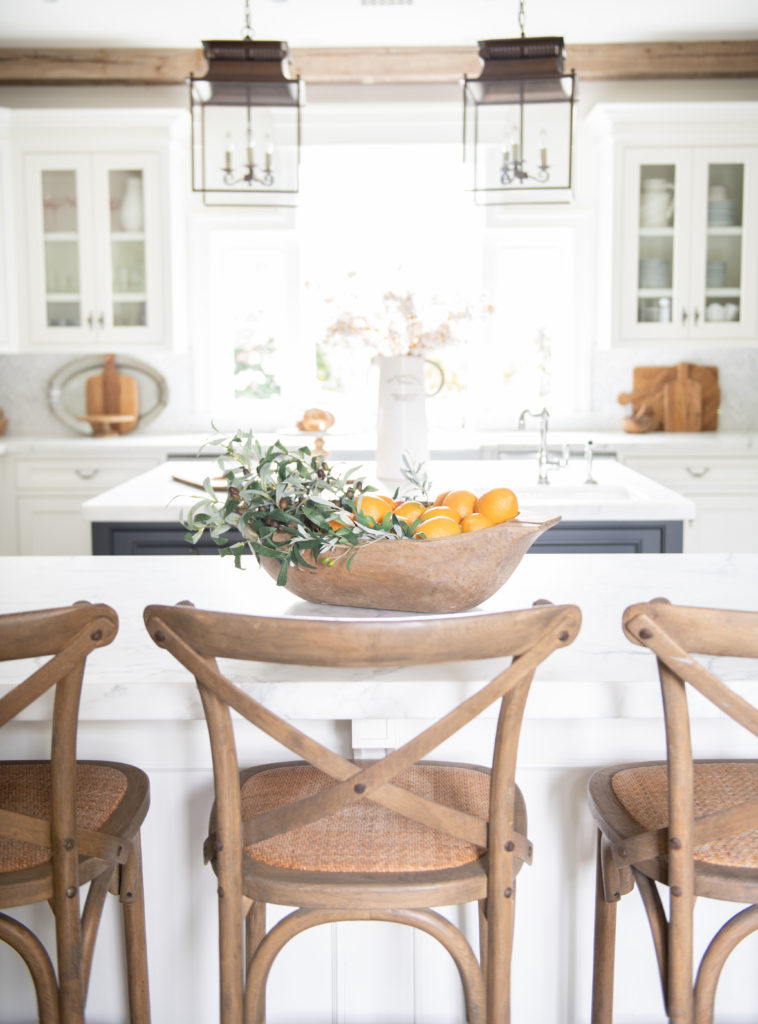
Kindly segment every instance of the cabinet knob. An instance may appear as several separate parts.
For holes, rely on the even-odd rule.
[[[98,325],[100,328],[104,328],[105,324],[105,318],[103,313],[101,312],[98,316],[97,321]]]
[[[87,326],[91,329],[95,328],[94,327],[94,317],[92,313],[89,313],[87,317]]]
[[[84,480],[89,480],[93,478],[98,474],[99,470],[98,468],[94,468],[87,470],[77,468],[75,471],[77,476]]]
[[[695,469],[687,465],[686,469],[690,476],[697,478],[701,478],[707,475],[709,471],[710,467],[706,466],[701,468]]]
[[[685,326],[688,320],[688,314],[687,310],[683,308],[681,316],[682,324]]]
[[[694,310],[694,322],[696,326],[699,322],[700,316],[700,312],[696,307]]]

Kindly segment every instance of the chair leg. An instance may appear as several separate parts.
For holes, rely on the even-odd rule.
[[[130,1024],[151,1024],[147,956],[145,915],[140,838],[139,832],[134,840],[132,853],[123,870],[120,897],[122,905],[126,951],[128,991],[130,1014]]]
[[[602,834],[598,830],[596,864],[596,879],[592,1002],[591,1024],[611,1024],[613,1015],[616,912],[619,895],[614,892],[615,900],[609,902],[606,897],[603,867],[604,841]]]
[[[266,904],[253,900],[245,918],[246,924],[246,973],[249,969],[252,958],[265,935],[266,925]]]
[[[482,899],[478,903],[479,937],[479,943],[480,963],[482,970],[486,976],[487,964],[487,940],[488,926],[486,912],[486,899]]]
[[[82,920],[82,974],[84,990],[85,1006],[86,1001],[96,938],[104,904],[113,876],[118,873],[114,864],[91,881],[87,895]]]
[[[500,1024],[510,1024],[511,983],[511,958],[515,919],[515,880],[511,880],[504,893],[494,900],[488,898],[487,909],[487,956],[486,971],[487,1011],[486,1020]]]

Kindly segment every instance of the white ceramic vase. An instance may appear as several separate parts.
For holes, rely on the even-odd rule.
[[[375,360],[379,370],[376,464],[377,477],[389,483],[400,483],[403,479],[401,469],[404,453],[415,463],[427,461],[429,457],[426,406],[425,364],[432,362],[418,356],[401,356],[377,356]],[[437,394],[444,384],[444,375],[441,367],[433,362],[440,375],[439,385],[429,395]]]
[[[143,202],[142,181],[140,177],[132,176],[127,178],[123,199],[121,203],[120,212],[121,227],[124,231],[131,232],[141,231],[143,224]]]

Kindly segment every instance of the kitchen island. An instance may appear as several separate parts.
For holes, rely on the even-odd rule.
[[[433,484],[431,495],[446,489],[464,487],[479,493],[496,486],[508,486],[517,493],[522,515],[561,516],[563,521],[538,538],[533,550],[545,552],[681,553],[684,521],[695,518],[694,502],[610,458],[595,458],[591,467],[582,459],[572,459],[566,468],[551,470],[548,484],[538,484],[535,458],[514,457],[507,459],[432,459],[425,468]],[[83,503],[83,515],[92,523],[92,552],[97,555],[125,555],[215,553],[215,544],[205,535],[194,549],[188,547],[179,519],[202,496],[202,480],[220,473],[215,459],[169,460]],[[358,474],[391,494],[392,489],[376,477],[373,463],[362,463]],[[347,469],[356,463],[343,463]]]
[[[587,1024],[589,1017],[594,877],[594,830],[585,803],[586,780],[594,767],[623,760],[660,758],[664,749],[657,678],[652,655],[628,643],[621,632],[621,612],[630,603],[664,595],[674,602],[758,610],[758,555],[577,555],[571,558],[551,554],[523,560],[508,583],[481,607],[490,610],[527,607],[540,598],[580,605],[584,620],[578,640],[540,666],[527,705],[516,776],[527,801],[535,863],[520,874],[514,958],[513,1021],[546,1024]],[[120,632],[112,645],[91,655],[83,690],[79,754],[140,764],[151,778],[152,804],[142,833],[154,1024],[204,1024],[217,1019],[216,880],[200,856],[212,791],[209,747],[194,681],[146,636],[141,616],[145,604],[187,600],[211,609],[288,616],[358,616],[394,614],[305,604],[278,587],[248,558],[245,570],[234,570],[230,559],[176,557],[167,571],[162,557],[0,558],[2,612],[88,600],[109,602],[120,615]],[[268,1024],[378,1023],[375,1006],[387,1007],[380,1021],[461,1024],[461,1001],[454,969],[432,943],[397,926],[359,923],[316,928],[290,944],[271,974]],[[245,689],[347,756],[394,747],[465,694],[477,677],[461,665],[376,674],[364,669],[355,683],[303,668],[254,667]],[[638,965],[617,981],[617,1021],[646,1024],[662,1020],[659,989],[645,920],[635,894],[624,901],[620,914],[619,956]],[[122,1021],[119,918],[110,906],[102,924],[90,993],[89,1019],[106,1024]],[[735,1024],[754,1022],[758,993],[754,936],[743,943],[726,966],[717,1002],[718,1019]],[[691,701],[699,756],[755,756],[755,743],[698,700]],[[0,1021],[7,1024],[34,1019],[33,998],[25,970],[12,952],[0,946]],[[44,708],[3,729],[3,757],[44,757]],[[486,717],[440,753],[450,759],[473,760],[492,737],[493,719]],[[239,757],[249,764],[288,756],[264,736],[238,728]],[[742,665],[730,673],[740,692],[753,700],[758,692],[758,665]],[[700,901],[703,936],[730,908]],[[0,665],[0,696],[7,691],[11,676],[7,664]]]

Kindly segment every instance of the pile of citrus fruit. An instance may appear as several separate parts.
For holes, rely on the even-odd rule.
[[[452,490],[439,494],[433,503],[393,498],[372,493],[363,493],[356,502],[356,509],[371,521],[376,528],[388,528],[395,519],[408,525],[411,536],[417,539],[432,539],[480,530],[515,518],[519,511],[517,498],[513,490],[498,486],[478,496],[469,490]],[[345,523],[335,523],[335,528]]]

